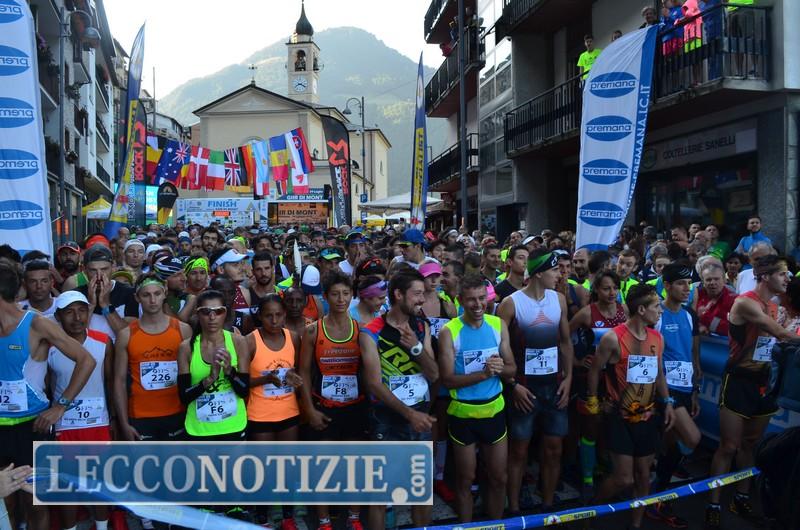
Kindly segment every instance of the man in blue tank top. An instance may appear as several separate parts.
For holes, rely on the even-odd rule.
[[[682,456],[690,454],[700,441],[701,434],[693,419],[699,412],[698,390],[702,375],[700,364],[700,349],[697,318],[695,314],[684,306],[691,293],[692,270],[687,262],[678,261],[665,266],[662,272],[666,297],[662,304],[663,312],[654,329],[662,334],[664,341],[663,366],[664,372],[675,414],[674,429],[666,433],[662,445],[662,452],[658,457],[655,490],[662,491],[669,487],[672,475],[678,466]],[[674,514],[670,505],[665,503],[659,503],[645,511],[648,517],[666,523],[673,528],[687,528],[689,523]]]
[[[473,512],[473,500],[470,489],[475,477],[476,463],[475,443],[478,443],[488,479],[485,507],[486,516],[492,520],[502,518],[506,488],[507,442],[502,379],[510,381],[517,370],[511,350],[507,326],[500,318],[487,314],[487,289],[482,277],[471,275],[461,280],[459,298],[465,314],[446,323],[439,335],[439,366],[442,383],[448,389],[452,399],[447,409],[448,431],[454,449],[456,476],[455,488],[457,513],[461,522],[471,522]]]
[[[0,469],[12,464],[17,466],[32,465],[33,442],[36,438],[35,432],[47,433],[72,405],[75,398],[88,380],[96,364],[93,358],[78,342],[67,335],[56,322],[40,316],[33,312],[21,310],[14,301],[22,282],[18,264],[7,259],[0,259],[0,441]],[[45,381],[48,353],[51,344],[76,363],[72,376],[62,395],[54,397],[55,401],[51,406],[45,393]],[[48,507],[32,506],[32,496],[28,493],[21,493],[20,499],[28,516],[28,529],[36,530],[49,528]],[[13,503],[7,499],[10,514],[14,513]]]

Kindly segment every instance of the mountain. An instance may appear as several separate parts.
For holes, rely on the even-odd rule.
[[[321,103],[343,109],[348,98],[365,96],[365,119],[367,126],[378,125],[392,144],[389,156],[389,195],[403,193],[410,189],[415,87],[418,64],[389,47],[369,32],[354,27],[340,27],[317,32],[314,37],[321,50],[321,61],[324,67],[320,75],[319,90]],[[228,66],[208,76],[187,81],[159,101],[159,111],[172,116],[185,125],[198,121],[192,111],[249,83],[252,75],[248,65],[256,64],[256,82],[258,86],[286,96],[287,82],[286,57],[287,37],[255,53],[240,63]],[[429,120],[429,138],[442,138],[444,129],[441,120]],[[429,79],[434,70],[425,66],[425,78]],[[353,122],[360,121],[356,113],[350,117]],[[438,153],[442,146],[433,145],[433,152]]]

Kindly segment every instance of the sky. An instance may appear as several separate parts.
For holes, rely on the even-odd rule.
[[[156,96],[159,100],[188,79],[206,76],[228,65],[242,62],[253,53],[291,34],[300,14],[301,0],[227,0],[223,2],[211,0],[103,0],[112,34],[128,52],[141,25],[146,22],[145,37],[145,52],[142,87],[150,93],[153,89],[153,70],[155,66]],[[333,27],[355,26],[372,33],[388,45],[416,62],[424,48],[424,63],[437,68],[443,60],[437,47],[425,44],[423,36],[423,20],[431,0],[305,0],[306,14],[316,32]],[[322,50],[323,62],[326,53]]]

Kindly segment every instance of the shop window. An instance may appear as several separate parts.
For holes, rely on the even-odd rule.
[[[511,88],[511,68],[507,67],[500,71],[496,77],[497,87],[497,92],[498,94],[502,93]]]

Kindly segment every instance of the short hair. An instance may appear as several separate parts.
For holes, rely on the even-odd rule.
[[[448,267],[448,266],[452,267],[454,274],[459,277],[463,277],[465,273],[465,269],[464,264],[460,261],[450,261],[443,265],[443,267]]]
[[[697,262],[695,266],[697,272],[701,279],[702,280],[705,273],[711,271],[717,271],[724,275],[725,273],[724,267],[721,261],[715,256],[706,255],[701,257]]]
[[[669,252],[667,246],[663,244],[655,244],[650,249],[650,260],[654,262],[658,257],[668,257]]]
[[[632,257],[638,262],[640,258],[639,254],[634,249],[630,248],[625,248],[619,253],[619,257],[621,258],[623,257],[627,258],[628,257]]]
[[[679,230],[687,234],[688,234],[687,228],[682,225],[675,225],[671,227],[671,230]]]
[[[467,289],[473,289],[482,287],[486,288],[486,282],[480,275],[476,274],[468,274],[460,281],[459,288],[459,295],[463,295]]]
[[[252,259],[252,262],[261,261],[267,261],[271,263],[272,264],[274,264],[274,258],[271,253],[267,252],[259,252],[254,255]]]
[[[211,226],[210,226],[203,228],[201,232],[201,238],[207,233],[213,232],[213,233],[217,235],[218,239],[220,240],[224,239],[222,234],[215,228]]]
[[[424,278],[417,270],[411,269],[397,274],[392,277],[389,283],[389,300],[391,305],[394,305],[397,301],[395,293],[398,290],[404,293],[410,289],[413,283],[418,281],[424,283]]]
[[[464,256],[465,252],[464,251],[464,247],[458,244],[454,244],[445,248],[445,252],[454,253],[460,258],[459,261],[463,261]]]
[[[353,289],[353,283],[350,276],[338,270],[334,269],[327,274],[323,279],[322,285],[324,294],[328,294],[334,285],[343,285],[352,291]]]
[[[612,257],[609,251],[599,250],[591,253],[588,263],[588,269],[590,274],[595,274],[603,269],[603,268],[607,262],[611,261]]]
[[[519,244],[514,246],[509,249],[506,260],[512,260],[515,258],[515,254],[520,251],[522,251],[529,252],[527,246]]]
[[[747,220],[749,223],[749,220],[754,219],[758,219],[760,223],[762,220],[759,214],[755,213],[752,214],[748,215]]]
[[[23,262],[23,275],[29,272],[40,271],[50,271],[50,263],[44,259],[38,258],[34,258]]]
[[[14,260],[4,257],[0,257],[0,298],[9,303],[13,303],[21,286],[22,278],[19,264]]]
[[[658,299],[658,295],[654,286],[649,284],[640,283],[631,287],[626,296],[626,303],[628,306],[630,314],[634,315],[638,312],[638,308],[647,305],[653,297],[654,298]]]
[[[485,245],[482,250],[482,253],[485,254],[489,251],[496,250],[500,250],[500,246],[498,244],[494,243],[490,243],[490,244]]]
[[[474,268],[481,268],[481,255],[476,252],[470,252],[464,256],[464,264],[470,266]]]
[[[8,244],[2,244],[0,247],[0,258],[5,258],[15,262],[20,263],[21,261],[21,256],[19,252]]]
[[[593,34],[589,33],[588,33],[584,35],[584,40],[590,39],[594,40],[594,38]]]

